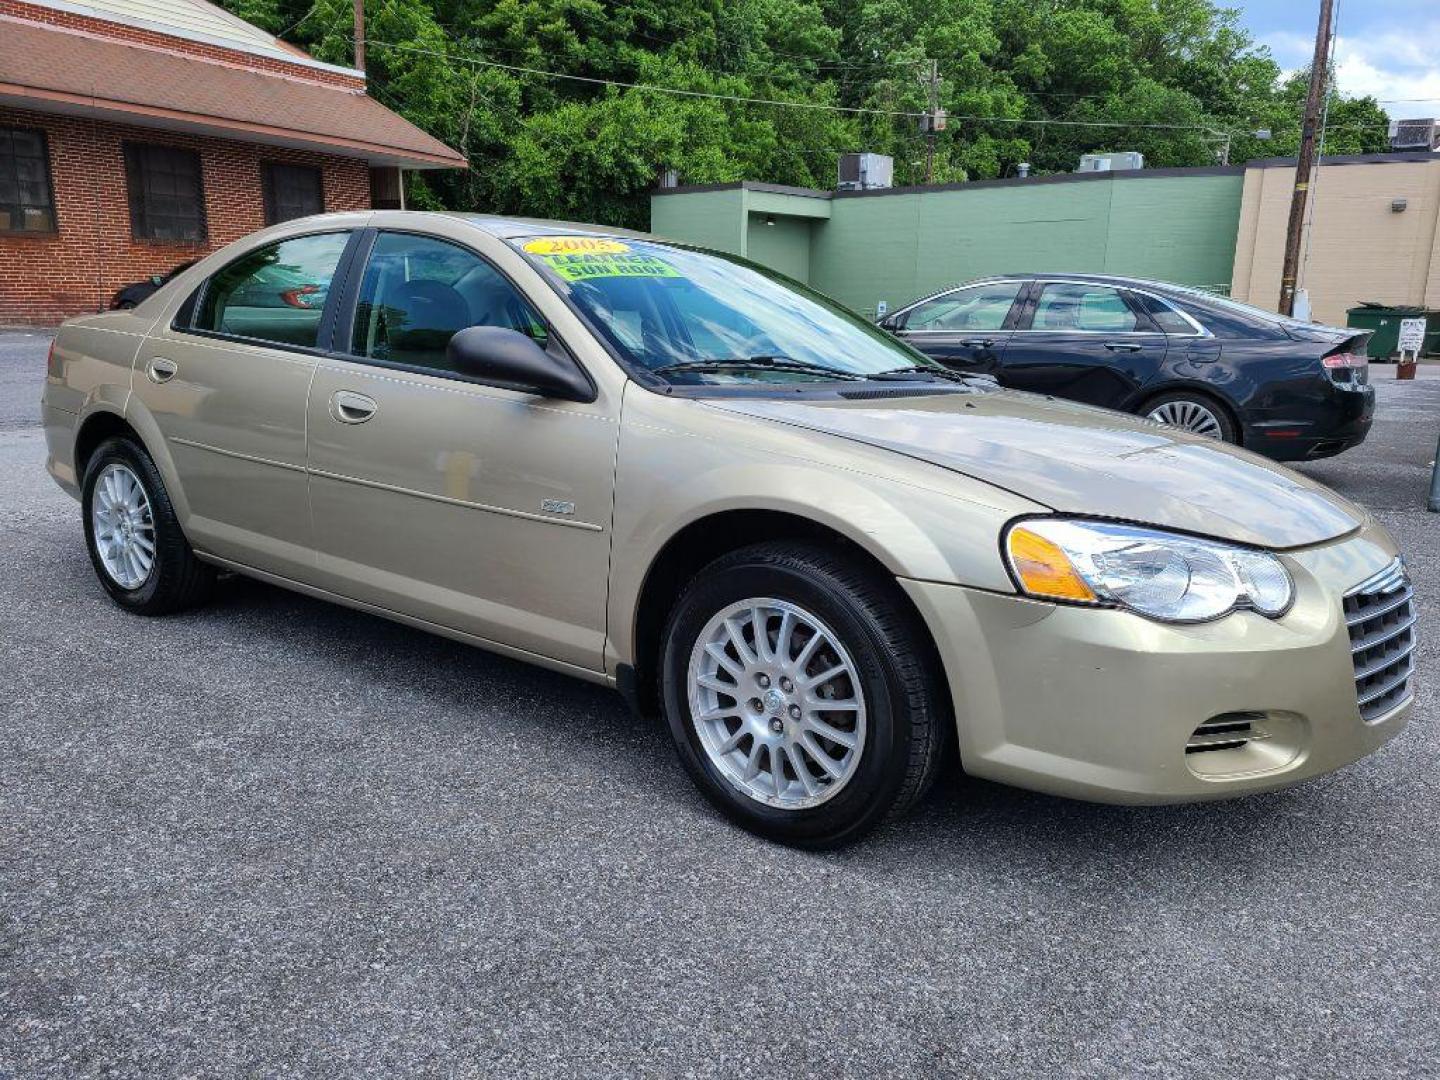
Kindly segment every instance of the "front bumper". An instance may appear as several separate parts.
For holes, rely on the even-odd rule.
[[[963,765],[970,774],[1059,795],[1112,803],[1167,803],[1220,798],[1283,787],[1335,770],[1373,752],[1403,729],[1412,707],[1408,701],[1370,723],[1361,720],[1341,595],[1394,560],[1395,546],[1382,529],[1372,527],[1348,540],[1283,556],[1295,580],[1297,593],[1292,610],[1277,621],[1246,611],[1196,626],[1166,626],[1123,611],[1063,606],[955,586],[901,580],[934,634],[952,691]],[[1232,715],[1247,717],[1253,737],[1238,747],[1212,752],[1185,752],[1201,726]]]

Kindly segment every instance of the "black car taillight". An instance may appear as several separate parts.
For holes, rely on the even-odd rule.
[[[1363,352],[1357,352],[1351,349],[1329,353],[1322,357],[1322,364],[1328,377],[1337,384],[1362,385],[1368,383],[1368,356]]]

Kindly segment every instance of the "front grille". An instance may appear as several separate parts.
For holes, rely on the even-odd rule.
[[[1199,725],[1188,739],[1185,749],[1185,754],[1195,754],[1226,750],[1242,749],[1254,741],[1267,739],[1271,736],[1257,725],[1266,715],[1258,712],[1233,712],[1217,715]]]
[[[1346,594],[1342,602],[1350,639],[1358,704],[1362,720],[1373,722],[1411,697],[1416,616],[1413,590],[1401,560],[1397,559],[1390,566]]]

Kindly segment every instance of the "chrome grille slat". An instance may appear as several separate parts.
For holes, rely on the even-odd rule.
[[[1360,610],[1353,615],[1347,614],[1346,623],[1351,626],[1376,619],[1410,602],[1414,597],[1413,589],[1407,587],[1404,592],[1398,595],[1382,604]]]
[[[1412,612],[1403,622],[1390,627],[1386,627],[1370,635],[1352,643],[1351,652],[1357,654],[1368,650],[1385,643],[1412,628],[1415,624],[1417,617]]]
[[[1397,559],[1389,566],[1348,592],[1341,602],[1350,639],[1358,708],[1363,721],[1373,723],[1411,698],[1412,692],[1409,683],[1414,670],[1413,655],[1416,646],[1414,593],[1402,561]]]

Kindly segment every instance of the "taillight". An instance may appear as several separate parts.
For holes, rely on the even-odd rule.
[[[1321,359],[1325,367],[1333,369],[1342,368],[1368,367],[1368,357],[1364,354],[1346,352],[1327,355]]]
[[[1322,364],[1328,377],[1334,382],[1342,384],[1362,384],[1368,381],[1369,357],[1363,352],[1346,351],[1328,354],[1322,358]]]

